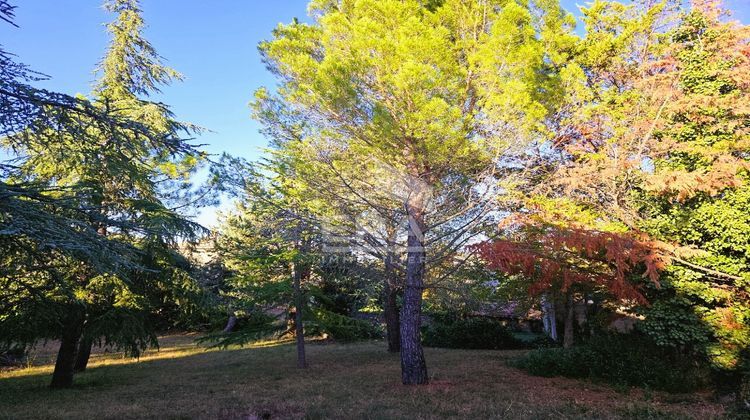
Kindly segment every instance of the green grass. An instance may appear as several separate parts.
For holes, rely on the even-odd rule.
[[[568,379],[532,377],[506,365],[507,360],[518,355],[517,351],[483,351],[427,349],[426,354],[431,376],[431,385],[406,387],[400,384],[398,355],[388,354],[382,342],[347,344],[308,344],[309,369],[296,370],[294,347],[288,344],[264,343],[250,348],[207,351],[194,345],[190,336],[164,337],[161,351],[149,353],[137,361],[114,355],[96,355],[88,371],[77,376],[75,389],[51,390],[47,388],[52,366],[46,365],[0,373],[0,418],[239,418],[246,419],[279,418],[670,418],[712,418],[722,415],[722,407],[709,401],[705,395],[688,395],[678,403],[669,403],[659,394],[630,390],[617,392],[606,386]]]

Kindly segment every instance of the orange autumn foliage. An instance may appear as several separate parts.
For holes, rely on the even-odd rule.
[[[552,289],[566,291],[575,285],[606,289],[615,299],[646,304],[646,300],[636,284],[630,280],[634,274],[646,278],[659,285],[659,272],[669,264],[675,248],[667,243],[651,240],[645,237],[636,237],[625,234],[591,230],[580,228],[564,228],[546,226],[525,232],[524,241],[502,240],[488,241],[473,246],[490,269],[498,270],[507,274],[521,274],[533,279],[528,293],[538,294]]]
[[[535,186],[534,193],[549,196],[559,194],[581,201],[631,227],[638,225],[640,220],[637,210],[627,203],[630,194],[643,192],[682,203],[700,194],[713,197],[744,184],[750,169],[750,103],[746,99],[750,93],[750,26],[727,20],[720,0],[693,0],[691,9],[702,15],[679,15],[648,2],[635,2],[634,16],[605,30],[606,36],[598,34],[583,42],[584,51],[603,49],[607,51],[605,58],[580,57],[581,64],[586,70],[586,94],[573,93],[555,124],[555,136],[550,143],[555,170],[548,180]],[[659,28],[674,28],[676,20],[680,22],[680,31],[671,32],[667,42],[659,41]],[[608,48],[615,44],[623,46],[618,50]]]
[[[746,99],[750,94],[750,27],[726,20],[719,0],[694,0],[688,9],[679,1],[654,2],[636,1],[630,6],[602,3],[587,10],[587,37],[582,40],[579,61],[585,83],[570,91],[567,102],[550,125],[554,135],[539,155],[542,176],[528,178],[524,193],[525,220],[514,219],[516,236],[476,246],[490,267],[512,274],[523,274],[535,280],[530,289],[535,293],[555,287],[564,291],[574,284],[586,284],[607,289],[616,298],[644,302],[643,295],[630,280],[640,274],[658,284],[659,273],[678,256],[691,256],[682,249],[663,241],[679,241],[677,237],[659,237],[649,224],[653,215],[642,204],[647,201],[679,206],[697,196],[716,197],[747,182],[750,165],[750,105]],[[576,202],[576,207],[534,206],[540,196],[551,203]],[[594,215],[583,216],[575,209],[584,209]],[[617,226],[615,233],[601,226]]]

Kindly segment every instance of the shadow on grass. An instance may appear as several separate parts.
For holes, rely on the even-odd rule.
[[[265,343],[259,346],[223,350],[192,347],[165,348],[138,361],[130,359],[102,360],[77,377],[73,389],[49,390],[50,369],[0,378],[0,418],[315,418],[418,418],[453,417],[506,418],[553,417],[557,418],[626,417],[634,412],[655,413],[654,417],[688,416],[711,417],[720,412],[721,407],[689,403],[671,406],[653,401],[641,401],[615,392],[608,388],[566,379],[530,377],[505,365],[509,352],[426,349],[431,376],[431,385],[407,388],[400,384],[399,354],[388,354],[382,341],[351,344],[312,344],[307,347],[310,367],[303,370],[295,368],[295,347],[285,343]]]

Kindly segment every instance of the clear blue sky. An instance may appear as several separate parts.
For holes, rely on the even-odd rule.
[[[202,136],[199,140],[210,153],[227,153],[255,160],[267,142],[258,132],[258,125],[250,119],[247,105],[254,90],[261,86],[272,86],[274,81],[261,62],[256,46],[258,42],[269,37],[272,29],[280,22],[289,23],[294,17],[305,18],[307,0],[218,0],[210,1],[188,0],[141,0],[147,27],[147,37],[169,64],[185,76],[185,81],[166,88],[158,99],[171,105],[179,119],[197,124],[213,131]],[[94,77],[92,72],[103,53],[108,41],[102,24],[113,18],[100,7],[101,0],[15,0],[18,29],[0,24],[0,42],[6,50],[16,54],[19,60],[35,69],[51,76],[51,80],[38,83],[40,87],[67,93],[88,93]],[[750,0],[727,0],[727,4],[735,13],[735,17],[746,23],[750,22]],[[206,209],[199,218],[200,222],[211,224],[214,219],[213,209]],[[576,4],[585,4],[585,1],[561,0],[569,11],[577,12]]]

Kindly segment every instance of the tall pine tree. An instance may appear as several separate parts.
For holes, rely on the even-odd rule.
[[[466,241],[480,231],[488,221],[498,166],[508,164],[513,153],[529,140],[547,114],[549,101],[557,96],[557,55],[545,53],[567,43],[566,26],[569,22],[555,1],[519,2],[506,0],[488,1],[353,1],[315,0],[310,6],[314,20],[310,25],[297,22],[276,28],[273,39],[260,45],[264,60],[281,81],[278,92],[286,108],[298,113],[309,123],[309,135],[289,153],[302,153],[304,166],[295,173],[312,185],[344,184],[346,195],[312,194],[337,206],[364,206],[371,213],[394,214],[393,220],[405,234],[399,249],[405,262],[405,279],[400,321],[402,380],[404,384],[427,384],[428,375],[420,339],[422,297],[432,265],[454,256]],[[370,194],[386,194],[390,189],[391,205],[384,209],[366,199]]]

